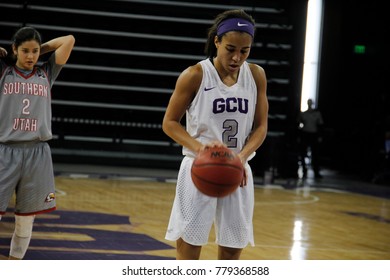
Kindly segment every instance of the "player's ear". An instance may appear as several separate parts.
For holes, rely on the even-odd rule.
[[[217,34],[214,38],[214,43],[216,48],[218,48],[220,42],[218,37]]]
[[[17,53],[17,48],[14,43],[13,45],[12,43],[12,47],[13,53],[16,57]]]

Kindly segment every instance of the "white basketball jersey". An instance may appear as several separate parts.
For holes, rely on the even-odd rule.
[[[0,143],[28,141],[45,141],[52,138],[51,127],[51,88],[60,71],[63,66],[55,64],[55,54],[53,53],[48,61],[41,66],[34,67],[33,71],[27,75],[23,73],[14,66],[7,66],[0,60],[0,139]]]
[[[203,70],[203,79],[196,95],[186,112],[186,128],[188,133],[197,140],[205,144],[215,140],[218,140],[224,143],[231,149],[238,153],[243,147],[252,129],[257,99],[257,88],[251,71],[247,62],[244,62],[240,69],[237,83],[229,87],[222,82],[215,68],[209,58],[199,62]],[[194,156],[193,152],[184,147],[183,151],[183,155]]]

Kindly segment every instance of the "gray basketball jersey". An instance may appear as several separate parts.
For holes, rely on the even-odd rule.
[[[30,74],[26,75],[14,66],[7,66],[1,60],[0,65],[0,129],[0,143],[34,141],[46,141],[52,138],[51,127],[51,88],[60,71],[63,66],[55,64],[55,54],[53,53],[47,62],[44,63],[40,66],[36,66]]]
[[[200,62],[203,70],[203,79],[196,95],[186,112],[186,128],[188,133],[197,140],[205,144],[211,141],[218,140],[224,143],[231,149],[238,153],[243,147],[252,129],[254,118],[257,99],[257,88],[251,71],[247,62],[241,66],[238,78],[237,83],[229,87],[222,82],[214,66],[208,58]],[[184,155],[194,156],[190,150],[184,147],[183,152]]]

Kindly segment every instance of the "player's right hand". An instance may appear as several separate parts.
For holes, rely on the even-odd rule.
[[[7,56],[7,52],[4,48],[0,47],[0,57],[6,57]]]

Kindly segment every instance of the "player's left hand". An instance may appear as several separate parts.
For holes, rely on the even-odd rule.
[[[243,187],[247,185],[247,176],[245,167],[244,165],[243,176],[242,180],[240,186],[241,187]]]

